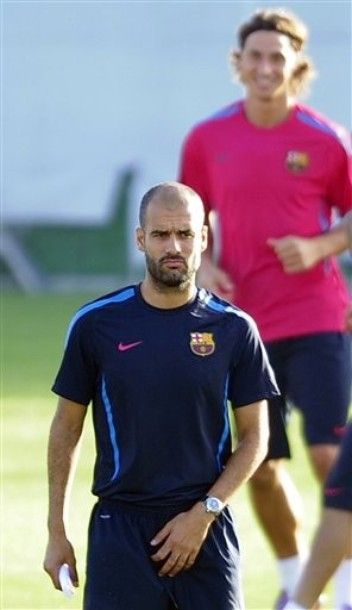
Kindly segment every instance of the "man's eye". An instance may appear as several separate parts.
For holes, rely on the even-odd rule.
[[[273,63],[280,64],[278,63],[282,63],[284,62],[284,58],[283,57],[281,54],[276,54],[278,55],[274,55],[272,59],[273,61]]]

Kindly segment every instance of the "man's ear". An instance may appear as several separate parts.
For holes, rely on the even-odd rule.
[[[203,225],[202,230],[202,237],[201,252],[203,252],[207,249],[208,243],[208,227],[207,225]]]
[[[145,235],[144,230],[140,227],[139,226],[136,230],[136,242],[138,250],[142,251],[143,253],[145,250],[145,246],[144,241]]]
[[[240,79],[240,71],[241,55],[241,51],[233,49],[230,53],[230,64],[233,70],[233,74],[239,79]]]
[[[230,59],[232,64],[236,69],[238,66],[238,62],[240,61],[241,57],[241,51],[234,49],[230,51]]]

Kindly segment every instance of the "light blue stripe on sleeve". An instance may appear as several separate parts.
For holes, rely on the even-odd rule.
[[[91,311],[105,306],[112,303],[117,303],[122,302],[131,298],[135,295],[135,288],[129,288],[113,296],[105,298],[100,299],[82,307],[75,315],[72,319],[69,325],[66,337],[65,344],[65,348],[67,344],[72,330],[77,321],[86,314]]]
[[[241,109],[241,105],[240,101],[235,103],[227,106],[219,111],[218,111],[212,115],[211,116],[209,120],[213,120],[225,118],[238,114]]]
[[[234,309],[231,305],[227,304],[226,305],[221,303],[217,301],[210,295],[206,295],[205,291],[201,293],[201,296],[208,307],[213,310],[219,312],[238,313],[238,311]]]
[[[333,136],[340,141],[339,135],[336,130],[332,129],[334,128],[315,117],[306,112],[301,110],[297,114],[297,118],[306,124],[310,126],[323,132]]]
[[[102,398],[107,418],[108,425],[111,444],[112,446],[114,461],[114,471],[110,481],[111,482],[117,477],[120,469],[120,456],[118,447],[116,433],[112,413],[112,409],[110,401],[107,393],[105,377],[103,377],[102,382]]]
[[[238,318],[242,318],[247,321],[249,325],[256,327],[256,323],[252,317],[244,311],[238,308],[233,307],[229,304],[223,304],[214,299],[211,295],[206,295],[204,299],[204,294],[201,293],[201,297],[206,305],[211,309],[220,313],[230,313],[235,314]]]
[[[220,440],[216,457],[218,466],[219,472],[221,472],[223,468],[223,464],[221,460],[221,457],[225,444],[229,437],[230,431],[229,417],[228,408],[228,400],[227,402],[228,391],[229,377],[227,376],[225,385],[223,405],[224,413],[223,411],[224,417],[224,426]]]

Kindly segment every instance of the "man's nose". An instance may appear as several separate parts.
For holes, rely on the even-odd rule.
[[[176,235],[172,235],[171,233],[169,240],[168,241],[168,250],[173,253],[179,253],[181,250],[181,246],[180,241]]]
[[[272,66],[270,60],[267,58],[262,58],[259,63],[258,68],[261,74],[268,74],[271,72]]]

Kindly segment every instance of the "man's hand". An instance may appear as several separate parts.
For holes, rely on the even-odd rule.
[[[203,261],[197,276],[197,283],[202,287],[222,298],[233,303],[235,296],[235,286],[229,275],[223,270],[217,266],[211,261],[207,260],[203,257]]]
[[[308,270],[315,266],[322,258],[321,254],[321,250],[319,245],[319,241],[312,238],[306,238],[295,236],[287,236],[282,238],[276,239],[272,238],[268,239],[267,244],[271,247],[282,264],[284,271],[289,274],[292,273],[296,273]]]
[[[156,535],[150,543],[154,546],[161,545],[157,552],[151,558],[156,562],[164,562],[159,572],[159,576],[174,576],[182,570],[190,568],[194,563],[202,545],[207,535],[209,527],[214,519],[213,515],[206,513],[204,508],[199,501],[191,510],[179,514],[167,523]]]
[[[76,568],[76,561],[73,548],[71,544],[64,536],[55,539],[50,536],[43,565],[45,571],[49,574],[55,588],[61,591],[61,587],[59,581],[59,571],[62,564],[66,563],[69,565],[70,575],[72,582],[75,587],[79,586],[78,576]]]

